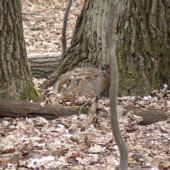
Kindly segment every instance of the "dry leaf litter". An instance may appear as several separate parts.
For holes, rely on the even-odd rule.
[[[31,169],[42,170],[46,169],[81,170],[111,170],[117,169],[119,162],[119,151],[111,132],[109,112],[109,102],[108,98],[101,98],[99,101],[99,110],[94,119],[93,123],[89,128],[82,130],[81,128],[86,119],[87,115],[80,112],[78,115],[74,115],[67,117],[62,117],[52,120],[47,120],[41,117],[33,118],[18,118],[14,119],[5,117],[0,119],[0,169],[16,170],[24,170]],[[123,108],[119,118],[119,124],[122,135],[127,145],[129,152],[129,170],[156,170],[161,169],[166,170],[170,169],[170,119],[169,119],[145,126],[140,125],[141,117],[128,114],[122,117]],[[59,0],[50,0],[46,1],[40,0],[22,0],[22,6],[24,25],[24,30],[28,53],[54,52],[61,50],[61,33],[63,16],[67,1]],[[144,97],[138,96],[131,97],[127,96],[118,98],[118,104],[124,106],[130,106],[134,108],[143,109],[162,110],[170,113],[170,92],[164,84],[164,89],[152,91],[150,95]],[[49,104],[76,105],[75,101],[67,100],[66,95],[54,93],[50,87],[44,95],[46,100],[41,105]],[[81,0],[74,0],[69,17],[67,37],[71,39],[75,24],[77,15],[80,13],[83,3]],[[46,79],[34,79],[35,86],[38,88]],[[83,96],[82,99],[87,99],[87,96]]]

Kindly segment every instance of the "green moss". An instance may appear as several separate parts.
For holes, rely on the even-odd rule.
[[[125,35],[125,45],[124,50],[125,52],[129,51],[131,43],[131,41],[127,31],[124,31]]]
[[[10,97],[10,96],[6,94],[2,94],[1,97],[5,99],[17,100],[16,99],[14,96]]]
[[[11,100],[15,100],[15,97],[10,97]]]
[[[21,31],[18,23],[14,24],[14,28],[13,26],[14,30],[14,33],[17,35],[19,39],[24,36],[20,34],[22,34],[22,31]]]
[[[150,82],[152,82],[153,88],[154,86],[156,90],[157,89],[156,86],[156,84],[158,84],[156,79],[155,78],[155,69],[153,67],[150,71]]]
[[[119,52],[120,50],[120,55],[121,57],[124,53],[124,42],[122,42],[124,41],[120,42],[119,46],[117,48]]]
[[[35,87],[34,86],[34,85],[30,79],[30,83],[29,81],[25,88],[23,93],[21,95],[20,100],[28,100],[29,99],[30,100],[37,101],[39,97],[39,95]]]
[[[146,1],[146,10],[144,11],[147,11],[145,12],[149,14],[151,9],[150,7],[151,5],[151,1]]]
[[[2,98],[7,99],[9,99],[8,95],[4,94],[2,94]]]
[[[136,6],[131,5],[128,15],[124,20],[121,15],[126,11],[124,7],[123,12],[120,11],[122,6],[128,7],[125,5],[118,3],[118,13],[117,17],[118,21],[122,20],[121,25],[119,21],[116,26],[116,31],[117,37],[115,38],[116,44],[116,52],[118,61],[119,77],[119,84],[118,95],[132,95],[133,91],[135,95],[140,94],[149,94],[151,90],[156,89],[160,89],[163,83],[167,83],[170,85],[169,71],[170,59],[170,48],[168,44],[169,40],[169,30],[166,29],[166,23],[164,28],[164,21],[160,21],[160,23],[156,23],[155,21],[149,21],[148,15],[151,9],[151,2],[147,0],[144,6],[141,1],[136,1]],[[134,46],[134,50],[132,50],[131,43],[134,40],[132,36],[132,32],[129,32],[128,27],[133,25],[131,24],[135,24],[136,29],[131,31],[136,31],[135,38]],[[157,12],[155,16],[160,15]],[[131,23],[131,17],[134,20]],[[156,25],[158,28],[154,29]],[[166,17],[165,20],[169,20]]]
[[[138,41],[140,40],[136,41],[135,42],[135,47],[136,51],[139,51],[140,53],[142,46],[142,41]]]
[[[88,114],[88,112],[90,108],[84,108],[86,107],[80,108],[82,107],[76,107],[76,109],[74,110],[80,111],[80,109],[82,113],[87,114]]]
[[[23,111],[26,111],[30,113],[32,110],[29,108],[23,108]]]
[[[158,39],[154,39],[153,41],[152,39],[152,48],[155,54],[156,54],[155,57],[157,58],[160,56],[158,56],[161,52],[161,50],[160,43]]]

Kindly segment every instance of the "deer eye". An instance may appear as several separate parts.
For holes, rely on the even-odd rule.
[[[69,79],[68,78],[68,82],[71,82],[73,80]]]

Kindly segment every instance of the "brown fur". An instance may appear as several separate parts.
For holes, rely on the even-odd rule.
[[[72,71],[68,72],[67,73],[60,76],[57,87],[57,91],[59,92],[63,92],[65,91],[70,92],[74,91],[75,92],[79,95],[82,95],[87,94],[91,96],[102,96],[103,92],[110,87],[110,77],[108,74],[101,70],[91,67],[83,67],[81,68],[77,68]]]

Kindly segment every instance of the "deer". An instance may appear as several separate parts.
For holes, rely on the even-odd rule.
[[[84,95],[95,96],[99,97],[100,96],[104,96],[108,97],[109,93],[110,80],[110,76],[106,73],[103,71],[96,68],[90,67],[78,67],[73,70],[61,75],[58,81],[54,87],[54,92],[61,93],[67,92],[68,93],[74,92],[80,96]]]

